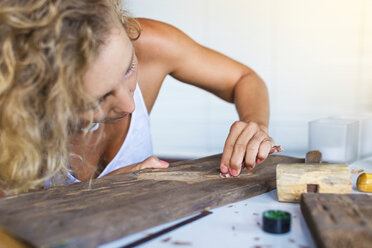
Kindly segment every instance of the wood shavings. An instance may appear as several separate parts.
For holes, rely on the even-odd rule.
[[[189,242],[183,242],[179,241],[175,241],[171,243],[174,245],[185,246],[189,246],[193,243]]]
[[[365,169],[354,170],[354,169],[350,172],[353,174],[357,174],[365,171],[363,170]]]
[[[171,238],[169,237],[164,239],[161,241],[165,243],[171,240]]]
[[[229,178],[230,176],[230,174],[228,173],[224,174],[226,173],[220,173],[220,177],[223,178]]]

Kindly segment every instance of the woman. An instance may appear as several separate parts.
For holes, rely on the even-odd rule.
[[[268,134],[268,93],[265,85],[256,73],[246,66],[196,43],[179,30],[167,24],[147,19],[134,20],[121,14],[114,0],[1,0],[0,5],[0,170],[1,189],[8,193],[18,193],[42,187],[46,181],[54,183],[69,182],[85,181],[93,178],[146,168],[166,168],[169,164],[153,157],[148,117],[166,75],[170,75],[179,80],[206,90],[227,101],[235,103],[240,119],[231,126],[224,148],[220,169],[223,174],[238,176],[243,165],[249,169],[264,160],[273,149],[274,143]]]

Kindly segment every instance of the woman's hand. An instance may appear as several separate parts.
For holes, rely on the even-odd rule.
[[[154,156],[151,156],[142,162],[124,167],[121,168],[111,172],[104,176],[119,174],[122,173],[131,172],[144,169],[165,169],[169,167],[169,163],[165,161],[161,160]]]
[[[251,121],[247,122],[241,121],[237,121],[232,125],[224,147],[223,153],[221,161],[220,169],[223,174],[229,174],[232,176],[238,176],[240,173],[243,166],[250,170],[254,168],[256,164],[263,162],[269,154],[282,151],[280,146],[274,146],[274,141],[268,134],[268,130],[266,126],[260,125]]]

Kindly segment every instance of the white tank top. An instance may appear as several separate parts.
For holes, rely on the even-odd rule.
[[[150,129],[150,118],[138,83],[134,94],[135,110],[132,114],[129,129],[126,137],[121,147],[118,152],[112,160],[106,167],[98,177],[99,178],[111,172],[120,168],[144,161],[144,160],[153,155],[153,151],[151,134]],[[68,176],[66,184],[79,182],[81,181],[77,179],[70,174]]]

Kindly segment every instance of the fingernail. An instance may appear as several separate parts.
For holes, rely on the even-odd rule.
[[[228,168],[224,165],[222,165],[221,168],[221,172],[225,174],[228,173]]]
[[[247,167],[248,170],[252,170],[254,168],[250,167]]]
[[[233,170],[230,171],[230,174],[233,176],[237,176],[238,175],[237,171],[233,169]]]
[[[261,163],[262,161],[261,160],[257,158],[256,161],[257,163]]]
[[[169,165],[169,163],[165,161],[161,160],[159,160],[162,165]]]

